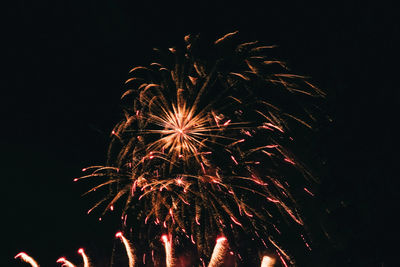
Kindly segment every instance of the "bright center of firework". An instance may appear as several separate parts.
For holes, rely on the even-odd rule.
[[[185,157],[198,154],[201,147],[205,146],[205,142],[211,130],[212,126],[210,126],[206,115],[202,113],[195,114],[195,107],[187,108],[186,104],[179,105],[173,105],[171,110],[161,106],[161,112],[151,114],[152,118],[156,125],[157,124],[165,129],[150,132],[159,133],[163,136],[151,145],[152,150],[156,149],[168,152],[173,159]]]

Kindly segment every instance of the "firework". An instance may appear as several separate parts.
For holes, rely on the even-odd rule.
[[[132,246],[130,244],[128,240],[123,236],[122,232],[118,232],[116,235],[117,238],[120,238],[123,243],[125,247],[126,251],[129,261],[129,267],[134,267],[135,263],[135,259]]]
[[[273,267],[275,263],[275,259],[270,257],[271,256],[264,256],[262,259],[261,267]]]
[[[302,193],[310,195],[303,184],[312,184],[314,178],[295,155],[295,139],[293,133],[299,128],[312,128],[314,101],[324,95],[306,77],[290,73],[284,62],[275,59],[270,56],[273,46],[267,46],[257,42],[240,42],[237,32],[223,36],[210,45],[203,44],[197,36],[186,36],[183,48],[171,48],[165,51],[158,50],[161,59],[146,66],[134,67],[129,73],[133,76],[126,81],[127,89],[121,98],[125,101],[124,118],[112,130],[107,165],[85,168],[88,174],[76,180],[95,177],[103,180],[87,192],[107,190],[106,196],[96,203],[88,212],[99,206],[105,206],[103,214],[122,202],[122,219],[124,227],[137,227],[135,242],[150,243],[160,237],[160,232],[166,232],[174,237],[186,238],[196,245],[200,259],[210,255],[214,238],[222,234],[229,239],[230,246],[238,248],[241,235],[249,236],[261,245],[282,255],[291,262],[290,257],[278,243],[282,225],[291,220],[295,225],[304,225],[292,192],[301,183]]]
[[[162,235],[162,238],[161,236],[164,245],[165,251],[165,258],[166,266],[168,267],[172,267],[174,266],[173,251],[171,240],[169,239],[167,235]]]
[[[60,266],[65,267],[75,267],[75,265],[73,264],[64,257],[59,258],[56,262],[59,263],[63,264]]]
[[[14,257],[17,258],[19,258],[25,262],[29,263],[32,267],[39,267],[39,264],[31,257],[24,252],[22,252],[18,254]]]
[[[83,259],[84,265],[84,267],[90,267],[89,260],[83,248],[80,248],[78,251],[79,255],[80,253]]]
[[[215,267],[220,266],[223,262],[223,260],[228,250],[228,243],[226,238],[225,237],[221,237],[217,239],[216,244],[212,253],[210,261],[208,267]]]

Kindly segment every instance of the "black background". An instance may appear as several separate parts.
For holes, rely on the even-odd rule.
[[[2,246],[0,266],[24,266],[12,257],[24,250],[37,259],[41,266],[55,266],[57,258],[64,256],[79,263],[77,249],[84,246],[96,263],[110,257],[116,229],[110,218],[99,223],[96,217],[85,215],[93,200],[80,197],[87,188],[72,181],[87,166],[104,163],[109,133],[121,114],[119,99],[130,67],[150,63],[153,47],[169,47],[180,42],[187,33],[198,33],[211,38],[236,30],[249,39],[280,45],[276,55],[287,61],[293,72],[312,76],[315,83],[328,93],[326,109],[334,122],[324,127],[320,137],[322,159],[325,163],[319,197],[331,211],[327,218],[332,237],[307,266],[392,266],[395,223],[397,185],[394,173],[396,153],[394,143],[397,137],[393,131],[397,121],[399,94],[395,83],[398,65],[394,58],[394,39],[399,33],[394,6],[380,1],[264,1],[256,2],[252,1],[216,3],[196,1],[179,4],[148,1],[15,1],[3,11],[2,43],[7,45],[2,49],[1,112],[1,212]]]

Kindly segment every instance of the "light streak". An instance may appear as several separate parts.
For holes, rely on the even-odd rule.
[[[64,257],[59,258],[56,262],[59,263],[63,264],[60,266],[65,267],[75,267],[75,265],[73,264]]]
[[[117,232],[116,235],[117,238],[120,238],[123,243],[125,247],[126,251],[129,261],[129,267],[134,267],[135,263],[135,259],[133,249],[131,245],[127,239],[123,236],[122,232]]]
[[[15,259],[19,258],[25,262],[29,263],[32,267],[39,267],[39,265],[34,259],[24,252],[21,252],[19,253],[14,257]]]
[[[306,192],[312,196],[314,196],[314,193],[313,193],[308,189],[304,187],[304,189]]]
[[[166,260],[166,267],[173,267],[174,265],[173,253],[171,240],[169,240],[168,236],[164,234],[161,238],[164,244]]]
[[[273,267],[275,264],[276,260],[273,258],[269,256],[263,256],[261,264],[261,267]]]
[[[224,237],[219,237],[216,241],[216,243],[214,247],[210,261],[208,265],[208,267],[213,267],[222,266],[224,257],[225,257],[228,251],[229,246],[228,245],[227,239]]]
[[[84,267],[90,267],[89,259],[88,258],[83,248],[80,248],[78,251],[79,255],[80,253],[83,259],[84,265]]]

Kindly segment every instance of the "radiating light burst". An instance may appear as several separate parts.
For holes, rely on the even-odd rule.
[[[296,129],[311,129],[315,118],[316,102],[325,94],[309,82],[308,78],[290,73],[285,63],[271,57],[272,46],[266,46],[258,42],[241,42],[236,31],[218,39],[211,45],[203,44],[197,36],[187,35],[183,48],[171,48],[165,51],[158,50],[161,61],[133,68],[129,73],[133,76],[126,81],[128,88],[122,96],[125,102],[124,117],[112,130],[107,165],[85,168],[88,174],[76,180],[94,177],[104,180],[87,192],[108,190],[104,198],[100,199],[87,213],[100,206],[105,206],[103,215],[122,203],[121,217],[124,227],[134,227],[141,230],[136,234],[135,243],[148,245],[160,238],[160,232],[165,232],[174,237],[185,238],[196,245],[200,258],[209,258],[215,236],[224,234],[233,248],[240,246],[241,235],[255,239],[256,246],[264,246],[284,256],[288,262],[292,262],[291,257],[278,242],[282,227],[290,220],[300,226],[304,223],[293,194],[299,187],[302,194],[312,197],[311,189],[314,179],[295,154]]]

